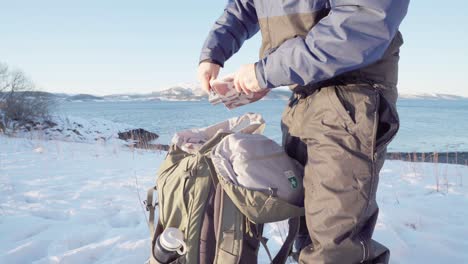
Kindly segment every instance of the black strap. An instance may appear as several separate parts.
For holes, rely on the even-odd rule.
[[[273,264],[272,256],[269,249],[267,245],[268,239],[262,236],[261,236],[257,239],[259,240],[261,244],[264,248],[269,258],[269,259]]]
[[[245,232],[256,239],[264,248],[269,258],[270,262],[270,264],[273,260],[271,253],[267,245],[268,240],[269,239],[263,236],[264,224],[255,224],[249,221],[247,217],[244,216],[246,227],[246,228]]]
[[[292,87],[293,97],[296,100],[307,97],[315,93],[316,91],[326,87],[333,86],[351,84],[372,84],[379,83],[378,81],[369,79],[362,75],[358,72],[352,72],[346,73],[336,77],[315,83],[302,86],[298,85],[293,88]]]
[[[289,229],[288,234],[282,246],[276,255],[272,262],[272,264],[282,264],[286,263],[287,259],[290,255],[292,251],[292,247],[299,229],[300,219],[299,217],[295,217],[297,218],[293,218],[289,219]]]

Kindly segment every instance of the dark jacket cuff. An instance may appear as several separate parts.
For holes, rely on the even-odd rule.
[[[269,84],[267,80],[267,75],[264,69],[264,60],[261,60],[255,63],[255,72],[258,83],[260,88],[275,88]]]
[[[200,61],[199,62],[200,65],[202,62],[207,62],[219,65],[220,67],[224,67],[224,65],[218,61],[210,58],[206,59],[204,59]]]
[[[224,66],[225,61],[226,61],[224,56],[220,50],[218,49],[212,49],[204,48],[201,53],[199,60],[199,64],[200,63],[204,61],[208,61],[219,65],[222,67]]]

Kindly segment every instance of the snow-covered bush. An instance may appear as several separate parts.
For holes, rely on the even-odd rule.
[[[53,98],[47,93],[37,91],[34,84],[31,79],[26,76],[22,71],[15,70],[15,71],[10,70],[5,64],[0,64],[0,131],[4,131],[13,124],[21,126],[27,123],[46,120],[49,118],[50,111],[54,104]]]

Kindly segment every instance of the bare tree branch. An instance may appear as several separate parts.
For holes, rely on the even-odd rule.
[[[9,84],[8,79],[8,67],[5,65],[1,63],[0,64],[0,102],[3,98],[3,92],[5,92],[8,88]]]
[[[6,65],[0,63],[0,123],[5,129],[12,120],[20,124],[38,120],[36,119],[48,120],[50,110],[54,103],[52,99],[47,94],[36,92],[34,83],[21,71],[10,71]]]

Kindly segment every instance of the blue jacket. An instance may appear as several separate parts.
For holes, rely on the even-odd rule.
[[[228,3],[223,13],[210,32],[201,52],[200,61],[212,61],[222,66],[242,45],[244,41],[261,31],[262,35],[262,47],[260,53],[260,59],[256,64],[256,75],[261,87],[268,88],[295,84],[304,86],[326,80],[339,75],[349,74],[377,81],[396,85],[399,49],[403,42],[398,29],[407,12],[409,0],[282,0],[233,0]]]

